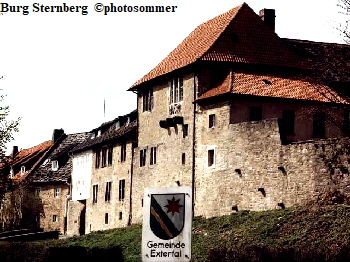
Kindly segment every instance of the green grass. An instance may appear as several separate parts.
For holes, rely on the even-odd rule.
[[[218,261],[217,256],[226,257],[226,261],[237,261],[227,259],[227,257],[234,257],[237,252],[245,256],[246,261],[255,260],[251,256],[256,248],[268,248],[271,255],[282,250],[289,250],[301,257],[310,256],[318,257],[315,261],[321,258],[325,261],[342,261],[337,259],[344,250],[350,250],[350,206],[342,205],[334,206],[304,207],[256,212],[241,211],[227,216],[206,219],[198,217],[193,220],[192,245],[192,255],[193,261]],[[44,261],[47,257],[49,247],[81,246],[88,248],[110,248],[116,246],[122,247],[125,261],[140,261],[141,243],[141,225],[137,225],[127,228],[94,232],[88,235],[61,240],[27,243],[22,244],[20,250],[28,254],[25,261]],[[7,243],[0,243],[0,250],[10,250],[19,248]],[[17,256],[17,260],[8,261],[21,261]],[[215,257],[210,260],[208,257]]]

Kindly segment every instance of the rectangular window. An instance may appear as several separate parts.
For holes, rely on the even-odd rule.
[[[184,125],[183,126],[183,138],[186,138],[188,136],[189,126],[190,125],[186,124]]]
[[[146,164],[146,157],[147,149],[141,149],[140,152],[140,167],[145,166]]]
[[[121,162],[127,161],[126,160],[126,143],[123,143],[121,146]]]
[[[325,137],[325,115],[322,113],[315,113],[313,116],[313,136],[316,137],[320,138]]]
[[[142,95],[143,103],[143,112],[150,111],[152,111],[153,107],[153,89],[149,89],[144,91],[143,91]]]
[[[182,153],[182,165],[185,165],[186,161],[186,157],[185,153]]]
[[[100,151],[99,148],[96,152],[95,164],[95,168],[99,168],[100,166]]]
[[[106,187],[105,196],[105,200],[106,202],[110,202],[111,196],[111,194],[112,182],[106,182]]]
[[[108,224],[109,222],[109,217],[108,213],[105,213],[105,224]]]
[[[59,197],[60,193],[60,188],[56,187],[54,190],[54,197],[57,198]]]
[[[284,131],[286,135],[294,135],[294,127],[295,111],[293,110],[283,110],[282,112],[283,130]]]
[[[170,82],[170,103],[171,104],[177,103],[183,101],[183,77],[179,77],[177,78],[173,78]]]
[[[125,180],[123,179],[124,180],[119,180],[119,201],[124,200],[125,198]]]
[[[53,215],[53,217],[52,221],[54,222],[58,222],[58,216],[57,215]]]
[[[35,190],[35,196],[38,197],[39,197],[41,189],[40,187],[36,187]]]
[[[215,150],[213,149],[209,149],[208,152],[208,167],[211,167],[215,165]]]
[[[1,199],[0,202],[0,210],[4,209],[4,199]]]
[[[150,165],[156,164],[156,162],[157,148],[155,147],[151,147],[150,160]]]
[[[119,220],[122,220],[123,216],[122,212],[119,212]]]
[[[113,147],[111,144],[108,148],[108,164],[109,166],[112,165],[113,157]]]
[[[97,185],[93,185],[93,204],[97,203],[98,197],[98,185],[96,184]]]
[[[209,117],[209,128],[213,128],[215,125],[215,114],[210,114]]]
[[[107,159],[107,149],[108,148],[104,147],[102,149],[102,156],[101,167],[105,167],[107,162],[106,163]]]
[[[262,120],[262,107],[252,106],[250,106],[249,121],[258,121]]]

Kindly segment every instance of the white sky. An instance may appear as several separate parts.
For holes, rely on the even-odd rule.
[[[10,119],[22,117],[20,132],[15,134],[15,141],[8,144],[8,153],[14,144],[22,148],[28,148],[50,139],[54,128],[63,128],[66,133],[72,133],[89,131],[104,122],[128,113],[136,108],[136,96],[131,92],[126,91],[130,86],[154,67],[170,52],[198,25],[242,3],[236,0],[217,0],[213,1],[191,0],[133,0],[115,1],[114,5],[177,5],[177,10],[173,13],[110,13],[106,15],[94,11],[94,4],[100,2],[108,6],[112,1],[94,0],[66,0],[66,5],[88,5],[88,16],[77,13],[32,13],[32,6],[35,1],[9,0],[8,5],[29,5],[30,14],[14,13],[6,13],[0,17],[2,38],[0,45],[1,50],[0,63],[0,76],[4,76],[0,83],[1,92],[7,95],[6,104],[10,105]],[[343,43],[342,38],[336,29],[345,19],[337,6],[338,0],[296,0],[292,1],[270,0],[246,0],[247,4],[257,13],[261,8],[274,8],[276,12],[276,31],[279,36],[306,40]],[[48,5],[61,5],[65,1],[49,0],[35,0],[41,4]],[[103,116],[103,100],[105,96],[106,102],[106,117]]]

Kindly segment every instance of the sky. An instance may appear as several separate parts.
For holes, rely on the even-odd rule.
[[[88,0],[12,0],[0,4],[0,11],[4,11],[0,17],[2,39],[0,43],[1,52],[0,61],[0,94],[7,95],[3,104],[10,105],[10,114],[7,119],[16,119],[21,116],[19,132],[14,134],[15,140],[7,144],[9,154],[14,144],[23,149],[37,145],[52,138],[53,129],[63,128],[67,134],[90,131],[104,122],[126,114],[136,109],[136,94],[126,90],[135,82],[151,70],[177,46],[192,31],[200,24],[243,3],[242,1],[228,0],[203,1],[199,0],[127,0],[122,1]],[[326,42],[345,43],[337,28],[347,20],[337,5],[338,0],[303,0],[285,1],[277,0],[246,0],[247,4],[257,13],[263,8],[271,8],[276,10],[276,33],[281,37]],[[118,6],[162,5],[177,6],[174,13],[109,12],[105,15],[104,10],[110,9],[111,5]],[[87,14],[83,16],[82,11],[62,13],[52,12],[35,12],[35,7],[63,5],[72,6],[87,6]],[[103,12],[95,12],[96,3],[104,5]],[[23,13],[27,6],[28,15]]]

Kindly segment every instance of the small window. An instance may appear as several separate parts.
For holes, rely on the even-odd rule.
[[[109,217],[108,213],[105,213],[105,224],[108,224],[109,222]]]
[[[262,120],[262,107],[252,106],[250,108],[249,121],[258,121]]]
[[[170,104],[178,103],[179,102],[183,101],[183,77],[179,77],[177,78],[173,78],[170,82],[170,95],[169,100]]]
[[[149,89],[142,92],[143,109],[143,112],[150,111],[152,111],[153,107],[153,89]]]
[[[119,220],[122,220],[123,216],[123,213],[121,212],[119,212]]]
[[[101,163],[101,167],[105,167],[107,162],[106,163],[107,159],[107,149],[108,148],[104,147],[102,149],[102,156],[101,160],[102,159]]]
[[[95,154],[95,168],[99,168],[100,166],[100,150],[98,149]]]
[[[0,202],[0,210],[4,209],[4,199],[1,199]]]
[[[283,110],[282,112],[283,130],[284,131],[286,135],[293,135],[294,133],[294,127],[295,111],[293,110]]]
[[[54,222],[58,222],[58,216],[57,215],[53,215],[53,217],[52,221]]]
[[[125,180],[123,179],[124,180],[119,180],[119,201],[121,201],[125,199]]]
[[[190,125],[186,124],[184,125],[183,126],[183,138],[186,138],[188,136],[189,126]]]
[[[38,197],[40,195],[41,189],[40,187],[36,187],[35,190],[35,196]]]
[[[185,153],[182,153],[182,165],[185,165],[186,161],[186,157]]]
[[[59,167],[58,165],[58,161],[57,160],[53,160],[52,163],[52,169],[53,171],[57,171]]]
[[[110,202],[111,196],[111,194],[112,182],[106,182],[106,187],[105,196],[105,200],[106,202]]]
[[[108,148],[108,164],[109,166],[112,165],[113,157],[113,147],[111,144]]]
[[[210,114],[209,117],[209,128],[213,128],[215,125],[215,114]]]
[[[325,137],[325,115],[322,113],[315,113],[313,117],[313,136],[316,137],[321,138]]]
[[[27,171],[26,170],[25,166],[21,166],[21,174],[23,174]]]
[[[96,184],[97,185],[93,185],[93,204],[96,204],[98,199],[98,185]]]
[[[206,152],[208,152],[208,167],[212,167],[215,166],[215,149],[210,149]]]
[[[147,149],[141,149],[140,152],[140,167],[145,166],[146,164],[146,157]]]
[[[121,162],[127,161],[126,160],[126,143],[123,143],[121,146]]]
[[[150,163],[150,165],[156,164],[156,162],[157,148],[155,147],[151,147]]]
[[[100,137],[101,135],[101,130],[98,130],[97,135],[97,137]]]
[[[59,197],[60,193],[60,188],[56,187],[54,190],[54,197],[57,198]]]

